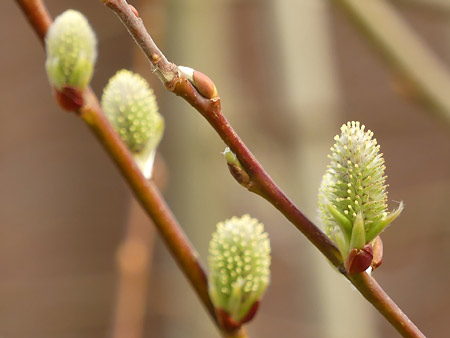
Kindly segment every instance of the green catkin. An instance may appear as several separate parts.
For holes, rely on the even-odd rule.
[[[47,33],[45,41],[47,55],[46,68],[50,83],[58,89],[62,89],[65,86],[70,86],[78,89],[83,90],[88,86],[92,77],[95,63],[97,56],[97,43],[95,34],[84,15],[75,10],[67,10],[56,18]]]
[[[217,230],[213,235],[209,247],[209,291],[214,307],[224,310],[237,322],[241,321],[248,313],[252,306],[261,299],[269,283],[270,277],[270,242],[262,224],[247,214],[240,218],[234,217],[218,224]]]
[[[155,149],[159,143],[162,137],[164,128],[164,120],[158,111],[158,107],[154,93],[146,81],[139,75],[127,70],[119,70],[110,80],[104,91],[101,102],[103,110],[116,131],[132,153],[138,154],[147,149]]]
[[[362,243],[369,243],[390,223],[399,215],[403,208],[403,204],[394,212],[388,214],[387,205],[386,178],[384,172],[385,168],[384,161],[378,144],[371,131],[365,131],[365,126],[353,121],[341,126],[341,134],[334,137],[335,143],[331,150],[329,157],[331,161],[323,178],[319,192],[319,211],[324,231],[336,243],[345,259],[352,247],[351,243],[358,243],[357,247],[360,249]],[[357,231],[354,223],[358,222]]]

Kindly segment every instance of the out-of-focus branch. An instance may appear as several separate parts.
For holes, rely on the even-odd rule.
[[[30,0],[16,0],[17,4],[20,6],[28,21],[33,28],[35,32],[38,36],[40,41],[44,46],[46,33],[48,29],[52,22],[51,17],[47,9],[43,4],[42,1]]]
[[[248,338],[245,326],[230,332],[223,330],[218,323],[213,305],[209,297],[207,276],[201,264],[197,253],[184,233],[153,181],[146,179],[141,173],[129,151],[118,135],[113,129],[102,110],[95,94],[88,88],[84,94],[84,104],[77,113],[84,120],[115,163],[130,186],[135,196],[145,211],[150,216],[175,260],[189,281],[220,331],[223,338]],[[16,0],[29,20],[42,42],[45,37],[46,32],[52,21],[42,0]],[[166,79],[165,74],[161,77]],[[155,73],[161,75],[160,71]]]
[[[342,270],[342,258],[332,242],[323,234],[321,230],[305,217],[280,189],[265,171],[232,128],[222,113],[219,96],[214,95],[206,97],[200,93],[202,88],[195,87],[183,74],[179,72],[176,66],[168,61],[151,38],[142,21],[130,7],[125,0],[101,0],[115,12],[146,55],[154,69],[166,69],[173,72],[171,76],[159,77],[168,90],[182,97],[201,113],[224,141],[236,155],[249,177],[246,186],[249,190],[258,194],[267,200],[274,206],[302,232],[334,265]],[[355,276],[346,276],[363,295],[368,301],[372,303],[385,318],[405,337],[425,337],[420,331],[378,285],[375,280],[366,273]]]
[[[121,141],[119,137],[114,131],[105,116],[102,112],[97,99],[93,93],[89,91],[86,100],[86,104],[80,111],[81,118],[86,122],[119,168],[122,174],[131,187],[136,197],[144,209],[152,219],[162,237],[181,269],[189,280],[213,318],[215,319],[215,315],[213,306],[209,298],[207,287],[207,277],[204,269],[199,262],[198,255],[179,225],[160,193],[153,181],[148,181],[141,173],[125,145]]]
[[[416,7],[419,9],[429,11],[437,15],[443,15],[447,16],[450,15],[450,2],[447,0],[391,0],[392,2],[401,4],[405,6]]]
[[[149,181],[142,175],[130,153],[113,129],[102,111],[97,98],[91,89],[87,89],[85,93],[85,103],[78,113],[81,118],[85,121],[113,160],[132,189],[136,198],[144,209],[154,222],[158,230],[176,261],[194,288],[213,319],[216,321],[215,311],[208,294],[207,285],[207,276],[198,258],[198,254],[194,249],[170,210],[153,181]],[[52,21],[42,1],[38,0],[16,0],[22,9],[42,41],[46,32]]]
[[[380,55],[398,70],[402,76],[410,82],[416,92],[425,98],[439,117],[450,126],[450,76],[448,70],[423,42],[410,28],[389,3],[384,0],[372,0],[368,1],[352,0],[332,0],[342,8],[361,29],[363,33],[373,41]]]

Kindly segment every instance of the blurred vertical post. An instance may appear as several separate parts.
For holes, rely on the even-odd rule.
[[[135,199],[131,197],[129,211],[123,240],[117,251],[117,265],[119,274],[115,315],[113,325],[113,338],[141,338],[145,336],[144,331],[148,306],[149,285],[152,266],[152,258],[154,253],[155,235],[154,226]],[[161,15],[155,15],[155,12],[162,15],[159,0],[155,0],[150,3],[142,0],[134,4],[139,9],[139,14],[145,22],[152,22],[151,27],[155,36],[161,37],[156,31],[162,29]],[[132,64],[133,70],[146,78],[151,82],[155,79],[150,73],[147,59],[137,45],[133,43]],[[157,181],[158,185],[164,185],[165,169],[159,154],[156,159],[152,178]],[[150,84],[157,95],[160,90],[159,82],[155,85]],[[158,16],[160,20],[154,20]]]
[[[126,225],[125,236],[119,247],[117,254],[117,263],[119,275],[116,305],[112,338],[142,338],[143,334],[147,304],[148,284],[151,267],[151,259],[153,251],[154,233],[152,226],[137,201],[134,198],[130,200],[130,208],[128,218]]]
[[[333,55],[328,8],[323,0],[279,0],[273,2],[280,49],[280,61],[279,83],[284,84],[282,98],[290,115],[288,118],[297,126],[297,131],[293,136],[296,144],[293,148],[290,177],[296,181],[290,183],[297,187],[295,199],[310,219],[317,220],[317,195],[320,182],[328,161],[327,157],[334,135],[338,133],[340,123],[339,115],[340,103],[336,70]],[[376,336],[372,318],[360,295],[354,292],[348,283],[326,263],[322,256],[311,247],[309,254],[311,261],[302,273],[311,274],[311,283],[317,287],[315,297],[318,301],[316,318],[323,330],[321,336],[329,338],[338,338],[351,336],[368,338]]]

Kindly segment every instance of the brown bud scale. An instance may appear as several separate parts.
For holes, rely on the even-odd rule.
[[[236,165],[228,163],[227,163],[229,171],[239,184],[247,188],[250,182],[250,178],[246,172],[240,167]]]
[[[242,317],[241,324],[242,324],[246,323],[253,319],[253,318],[256,314],[259,307],[260,301],[256,301],[252,306],[249,311],[247,315],[243,318]]]
[[[373,252],[372,245],[369,243],[364,246],[361,250],[355,248],[351,250],[345,261],[345,267],[349,275],[357,274],[365,271],[371,265],[373,257]]]
[[[71,112],[78,111],[84,104],[83,91],[71,86],[64,86],[60,91],[54,86],[54,91],[56,99],[58,103],[64,110],[69,111],[73,111]]]
[[[193,78],[194,84],[199,93],[203,96],[208,99],[212,99],[217,97],[218,93],[216,88],[213,82],[209,77],[204,74],[200,72],[195,70],[193,74]]]
[[[217,318],[222,329],[223,329],[228,332],[231,332],[237,330],[241,327],[241,324],[237,323],[224,309],[220,308],[215,308],[216,312]]]

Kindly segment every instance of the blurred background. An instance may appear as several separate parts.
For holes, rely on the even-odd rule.
[[[376,279],[428,337],[446,337],[450,315],[450,226],[447,213],[450,200],[450,129],[414,91],[398,70],[386,64],[375,46],[334,1],[320,0],[291,1],[287,0],[142,0],[133,2],[158,45],[172,62],[200,70],[215,80],[226,117],[270,174],[307,216],[317,222],[317,191],[328,161],[327,155],[340,126],[349,120],[359,120],[374,132],[386,159],[391,210],[403,199],[407,208],[382,237],[385,249],[383,266],[375,273]],[[83,123],[72,114],[61,111],[54,102],[44,70],[45,57],[42,47],[14,1],[2,1],[0,13],[0,112],[0,338],[153,337],[219,337],[205,311],[127,187],[117,169]],[[206,264],[208,242],[217,222],[248,212],[265,224],[273,245],[272,282],[256,318],[248,327],[252,338],[293,337],[337,338],[342,337],[399,337],[395,330],[337,273],[300,233],[266,202],[242,188],[230,177],[222,155],[224,145],[201,116],[182,100],[164,91],[119,20],[99,1],[47,0],[47,5],[53,17],[70,7],[81,11],[88,17],[99,38],[99,56],[92,85],[99,97],[108,80],[118,69],[125,68],[142,73],[153,85],[167,125],[157,164],[157,176],[170,206]],[[445,65],[450,65],[450,3],[446,0],[395,0],[387,1]]]

